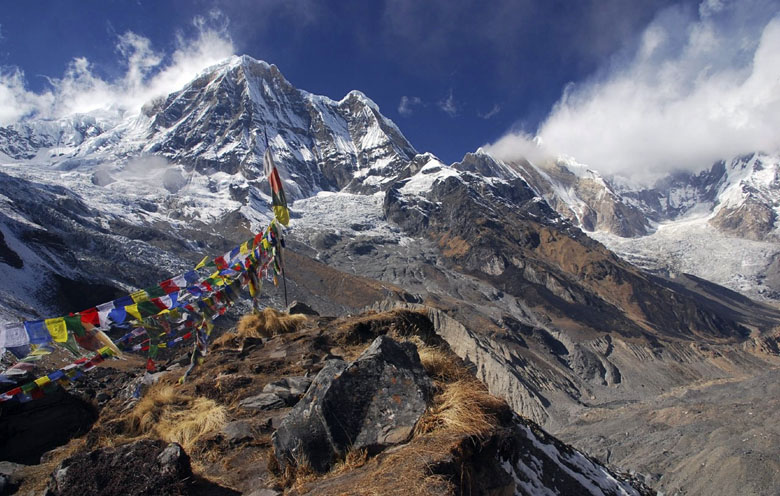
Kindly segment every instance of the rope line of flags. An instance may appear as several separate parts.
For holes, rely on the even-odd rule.
[[[35,362],[54,351],[54,345],[62,346],[80,358],[70,365],[0,394],[0,403],[11,400],[29,401],[55,389],[57,384],[64,386],[109,357],[121,357],[122,351],[147,352],[147,370],[154,371],[159,350],[174,347],[187,340],[195,340],[190,368],[184,373],[183,381],[206,354],[214,320],[225,313],[239,298],[242,291],[249,290],[253,308],[257,310],[257,295],[265,278],[277,285],[279,274],[283,275],[281,252],[284,243],[282,230],[289,222],[289,212],[278,171],[267,147],[264,157],[264,171],[271,185],[274,218],[266,229],[222,255],[212,258],[207,256],[191,270],[151,286],[94,307],[64,316],[13,323],[0,328],[0,356],[8,349],[19,361],[0,375],[0,383],[18,383],[12,377],[32,371]],[[116,328],[128,331],[114,342],[104,332]],[[90,357],[82,356],[82,350],[95,353]]]

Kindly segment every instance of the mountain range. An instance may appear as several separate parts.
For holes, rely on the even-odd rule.
[[[477,377],[520,414],[606,462],[645,474],[647,484],[666,491],[710,492],[735,479],[755,494],[777,485],[777,445],[744,441],[725,413],[749,400],[755,411],[773,412],[775,395],[739,387],[751,381],[770,385],[780,363],[780,312],[772,304],[780,295],[776,250],[779,158],[759,152],[720,162],[701,174],[676,174],[647,189],[602,176],[571,159],[503,162],[480,149],[449,166],[430,153],[419,153],[369,98],[355,90],[338,101],[294,88],[275,67],[243,55],[207,69],[180,90],[147,103],[138,115],[109,111],[52,121],[31,120],[0,129],[0,323],[83,309],[186,270],[206,254],[223,252],[270,221],[270,194],[261,164],[264,151],[271,148],[291,204],[287,267],[291,295],[323,313],[400,307],[435,309],[453,319],[440,332],[451,348],[474,367]],[[754,426],[780,436],[769,412]],[[263,301],[281,306],[281,293],[270,288]],[[693,432],[716,432],[720,434],[678,444]],[[705,467],[694,464],[703,449],[713,452]],[[721,385],[732,384],[733,394],[724,396]],[[695,416],[679,413],[688,407],[699,410]],[[717,400],[722,408],[702,408]]]

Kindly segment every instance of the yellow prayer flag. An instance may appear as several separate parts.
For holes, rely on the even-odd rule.
[[[45,324],[50,334],[55,342],[67,342],[68,337],[67,328],[63,317],[59,317],[52,319],[46,319]]]
[[[197,270],[203,267],[208,263],[209,257],[207,254],[197,265],[196,264],[195,270]]]
[[[136,320],[141,321],[142,319],[141,315],[138,309],[138,305],[136,304],[132,304],[134,305],[129,305],[124,307],[126,312],[135,318]]]
[[[249,242],[247,241],[240,246],[240,254],[244,255],[245,254],[249,253],[250,249],[249,248]]]
[[[44,376],[35,380],[34,382],[38,387],[42,387],[47,384],[51,381],[48,376]]]
[[[130,294],[131,298],[133,299],[134,303],[138,303],[142,302],[149,301],[149,297],[147,292],[144,290],[140,290]]]

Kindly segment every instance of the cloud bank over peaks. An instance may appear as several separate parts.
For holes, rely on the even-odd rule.
[[[744,0],[736,2],[704,0],[696,11],[675,7],[662,11],[645,29],[634,52],[605,68],[585,82],[569,85],[537,131],[543,145],[529,142],[529,134],[512,131],[485,149],[506,161],[519,158],[530,149],[537,154],[568,155],[602,173],[619,175],[646,182],[668,172],[683,170],[697,171],[708,167],[715,161],[754,151],[776,152],[780,148],[780,1]]]
[[[107,81],[96,75],[93,65],[88,59],[81,57],[72,59],[61,78],[48,77],[50,89],[38,93],[27,90],[24,73],[15,67],[0,69],[0,125],[7,125],[28,118],[57,118],[77,113],[85,113],[101,109],[135,112],[146,102],[155,97],[167,94],[182,87],[206,67],[213,65],[234,54],[234,45],[227,31],[227,19],[218,11],[212,11],[208,16],[194,18],[195,36],[189,37],[180,32],[176,36],[175,49],[170,55],[154,51],[150,39],[129,31],[117,37],[116,49],[120,62],[124,68],[124,74],[115,80]]]

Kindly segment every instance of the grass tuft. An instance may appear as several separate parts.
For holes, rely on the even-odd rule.
[[[499,423],[498,414],[507,407],[504,401],[489,394],[482,383],[473,378],[466,378],[444,385],[442,392],[434,399],[434,406],[429,409],[420,420],[415,429],[415,434],[419,435],[441,429],[466,436],[474,436],[480,439],[485,438]]]
[[[468,372],[457,357],[452,353],[440,347],[427,345],[418,336],[413,336],[406,340],[413,343],[417,346],[418,353],[422,365],[428,375],[436,381],[447,382],[453,382],[471,377]]]
[[[242,317],[237,326],[237,334],[239,337],[268,338],[276,335],[288,333],[296,331],[308,318],[304,315],[283,313],[271,308],[265,308],[262,312],[258,313],[248,314]]]
[[[193,397],[182,394],[169,384],[152,387],[124,419],[127,434],[137,437],[154,437],[170,442],[178,442],[188,453],[202,437],[222,428],[227,422],[227,413],[226,408],[205,397]]]

